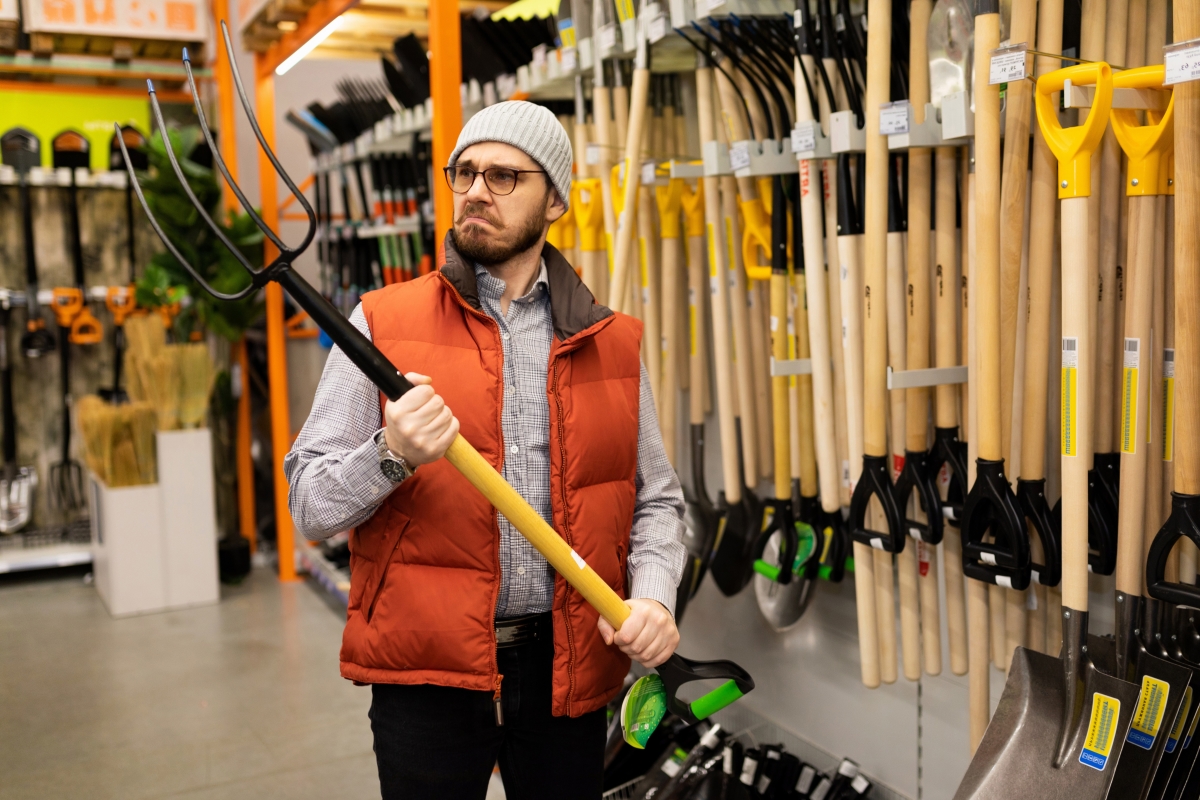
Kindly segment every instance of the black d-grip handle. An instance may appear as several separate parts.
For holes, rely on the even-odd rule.
[[[781,541],[778,556],[778,572],[755,570],[782,585],[788,585],[793,578],[795,561],[798,553],[799,539],[796,529],[792,500],[788,499],[768,499],[763,503],[764,512],[770,514],[769,522],[762,527],[761,533],[757,536],[754,551],[755,562],[762,560],[766,545],[772,534],[779,532]]]
[[[1016,499],[1004,473],[1004,462],[978,458],[976,478],[963,508],[962,537],[963,571],[968,577],[1012,589],[1023,590],[1028,587],[1031,576],[1030,553],[1023,517],[1017,507]],[[993,541],[984,541],[989,532]]]
[[[674,654],[664,663],[655,669],[662,681],[666,696],[668,709],[689,724],[695,724],[755,689],[754,680],[747,671],[733,662],[725,660],[705,661],[696,661]],[[726,683],[688,704],[677,697],[677,692],[682,685],[694,680],[726,680]]]
[[[908,534],[919,538],[927,544],[936,545],[942,541],[944,533],[944,524],[942,514],[942,506],[936,483],[938,471],[928,469],[931,462],[930,452],[922,451],[906,451],[905,466],[895,484],[894,493],[898,506],[904,516],[904,528]],[[919,503],[927,518],[926,523],[906,517],[910,496],[916,490]]]
[[[936,478],[944,465],[949,465],[949,489],[946,501],[941,503],[941,516],[955,528],[961,524],[963,504],[967,495],[966,443],[959,440],[957,428],[936,428],[934,445],[927,460],[927,469]]]
[[[1020,511],[1024,514],[1027,524],[1033,526],[1043,547],[1043,562],[1039,564],[1032,561],[1031,553],[1031,579],[1044,586],[1052,587],[1058,585],[1061,580],[1061,545],[1057,528],[1054,524],[1050,508],[1045,495],[1046,479],[1034,480],[1019,480],[1017,487],[1017,499]]]
[[[887,462],[887,456],[863,455],[863,469],[851,499],[849,524],[853,540],[890,553],[899,553],[903,551],[906,537],[903,517],[897,504]],[[872,495],[878,500],[884,512],[888,530],[884,533],[866,528],[866,515]]]
[[[709,570],[719,590],[727,596],[733,596],[742,591],[752,578],[758,535],[759,517],[751,513],[745,500],[729,506],[722,491],[718,497],[718,506],[720,514],[717,537],[709,566]]]
[[[1147,559],[1146,580],[1148,591],[1151,597],[1174,605],[1180,605],[1200,610],[1200,586],[1169,582],[1164,579],[1168,558],[1176,542],[1185,536],[1200,548],[1200,495],[1187,495],[1172,492],[1172,514],[1157,534],[1151,546]]]

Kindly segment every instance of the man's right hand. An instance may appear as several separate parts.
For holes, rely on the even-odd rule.
[[[414,467],[441,459],[459,432],[459,423],[440,395],[436,394],[431,385],[431,378],[417,373],[408,373],[404,376],[414,387],[397,400],[387,402],[384,408],[385,438],[388,448]]]

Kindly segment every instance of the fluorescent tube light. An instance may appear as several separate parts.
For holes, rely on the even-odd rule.
[[[299,48],[275,69],[276,75],[281,76],[285,74],[293,67],[307,56],[326,39],[339,28],[342,21],[341,17],[337,17]]]

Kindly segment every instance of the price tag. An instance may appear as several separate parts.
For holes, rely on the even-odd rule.
[[[586,148],[585,159],[585,164],[592,166],[600,164],[601,154],[601,149],[599,144],[593,143],[589,143]]]
[[[901,100],[880,105],[880,135],[889,135],[905,134],[909,132],[909,113],[911,107],[907,100]]]
[[[734,142],[730,149],[729,154],[731,168],[735,171],[743,169],[749,168],[750,164],[750,160],[749,141]]]
[[[648,27],[648,42],[654,43],[666,37],[669,30],[669,22],[668,18],[665,14],[661,14],[651,20]]]
[[[546,66],[547,56],[547,48],[545,44],[541,44],[533,48],[532,53],[532,63],[534,67],[543,68]]]
[[[565,46],[561,49],[560,64],[561,70],[567,73],[574,72],[577,68],[577,58],[575,46]]]
[[[647,161],[642,164],[641,183],[645,185],[654,185],[656,178],[656,163],[653,161]]]
[[[604,51],[610,51],[616,47],[617,35],[617,29],[615,24],[611,23],[601,27],[598,31],[598,37],[600,48]]]
[[[812,152],[816,146],[815,123],[812,121],[798,123],[791,133],[792,149],[794,153]]]
[[[1028,46],[1026,42],[1003,48],[999,48],[991,52],[989,75],[989,84],[994,85],[1023,80],[1026,76],[1026,65]]]
[[[1164,86],[1193,81],[1200,79],[1200,39],[1194,39],[1189,41],[1172,44],[1164,47],[1165,69]]]

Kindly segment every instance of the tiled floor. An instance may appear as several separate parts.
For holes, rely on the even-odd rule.
[[[0,584],[0,798],[122,798],[255,799],[323,800],[379,797],[367,712],[370,692],[338,677],[338,657],[342,620],[307,584],[280,585],[269,571],[256,571],[241,587],[223,587],[223,601],[216,606],[117,620],[110,619],[94,590],[76,575],[56,580]]]

